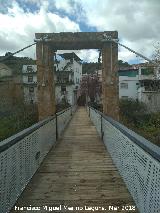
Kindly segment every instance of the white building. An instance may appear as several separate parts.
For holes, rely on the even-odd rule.
[[[77,93],[82,76],[82,68],[81,59],[74,53],[65,53],[57,56],[54,67],[54,71],[55,87],[55,91],[56,103],[59,105],[64,98],[70,105],[74,105],[76,103],[77,99]],[[37,66],[35,65],[24,65],[22,71],[23,75],[24,93],[24,98],[25,102],[30,103],[36,103],[37,101]]]
[[[128,69],[124,70],[120,70],[118,71],[119,77],[119,98],[125,99],[130,98],[134,99],[138,99],[138,94],[139,80],[138,69]]]
[[[156,70],[155,75],[152,73],[148,73],[148,75],[145,75],[145,73],[143,71],[144,68],[140,68],[139,71],[139,79],[140,85],[138,89],[138,100],[146,104],[148,111],[153,112],[155,112],[160,111],[160,78],[158,70]]]
[[[55,97],[56,95],[56,101],[58,105],[62,100],[64,97],[68,102],[69,104],[74,105],[77,101],[77,92],[79,88],[80,83],[82,76],[82,66],[81,59],[74,53],[66,53],[62,54],[59,54],[57,57],[55,67],[56,72],[55,76],[56,88],[56,92]]]
[[[24,95],[24,101],[27,103],[36,103],[37,101],[37,65],[23,65],[22,72],[23,91]]]
[[[160,111],[160,84],[159,73],[154,74],[154,69],[142,67],[139,67],[139,69],[135,69],[119,70],[119,98],[125,99],[130,98],[137,100],[146,104],[148,111],[153,112]]]

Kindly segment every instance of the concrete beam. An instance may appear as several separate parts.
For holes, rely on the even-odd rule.
[[[105,31],[103,32],[77,32],[73,33],[69,32],[57,33],[36,33],[35,35],[36,39],[40,39],[43,37],[45,37],[47,42],[53,50],[68,50],[87,49],[101,49],[106,41],[104,34],[105,34],[108,36],[110,36],[115,39],[116,37],[117,39],[117,31]]]

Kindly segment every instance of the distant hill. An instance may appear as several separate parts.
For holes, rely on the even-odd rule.
[[[85,62],[86,63],[82,63],[82,74],[88,73],[88,74],[92,73],[96,70],[102,69],[101,68],[101,63],[92,63],[94,62],[89,63]]]
[[[96,70],[99,70],[103,68],[101,68],[102,64],[97,62],[96,63],[92,62],[90,63],[84,62],[86,63],[82,63],[82,72],[83,74],[87,73],[90,74],[88,73],[92,73]],[[131,67],[133,65],[131,65],[126,62],[121,61],[123,60],[118,60],[118,69],[127,67]]]

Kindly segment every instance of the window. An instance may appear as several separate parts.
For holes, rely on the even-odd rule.
[[[66,86],[61,86],[61,92],[65,92],[66,90]]]
[[[28,72],[32,72],[33,70],[32,66],[30,64],[28,67],[27,65],[27,70]]]
[[[120,88],[127,89],[128,89],[128,83],[120,83]]]
[[[29,92],[32,93],[34,92],[34,87],[29,87]]]
[[[66,93],[66,86],[61,86],[61,95],[67,94]]]
[[[34,76],[30,75],[28,77],[28,82],[33,82],[33,77]]]

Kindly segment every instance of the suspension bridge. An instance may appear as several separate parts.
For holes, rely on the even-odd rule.
[[[92,212],[129,212],[156,213],[160,212],[160,148],[150,142],[118,122],[117,88],[115,70],[115,63],[117,59],[117,32],[101,32],[103,33],[47,34],[36,34],[35,44],[37,45],[37,62],[39,75],[38,77],[39,85],[38,98],[39,122],[28,128],[6,139],[0,143],[0,212],[4,213],[9,212]],[[57,49],[69,49],[102,48],[103,70],[103,93],[104,97],[103,101],[104,113],[100,112],[90,106],[82,107],[73,106],[55,114],[55,104],[53,96],[54,88],[52,88],[53,80],[50,73],[52,67],[50,45],[52,48],[52,53]]]

